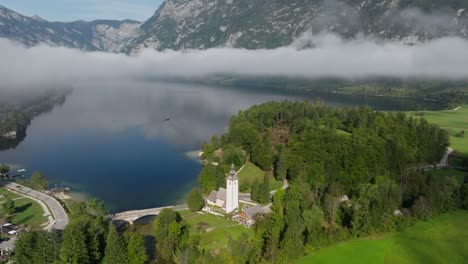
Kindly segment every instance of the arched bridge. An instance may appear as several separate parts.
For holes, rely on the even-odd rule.
[[[175,211],[180,211],[189,209],[187,208],[189,207],[185,204],[182,205],[170,206],[154,208],[139,210],[135,210],[122,212],[111,215],[110,216],[111,220],[114,221],[125,221],[132,225],[137,220],[143,217],[148,216],[157,215],[164,209],[171,209]]]

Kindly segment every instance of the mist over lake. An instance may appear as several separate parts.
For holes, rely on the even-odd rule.
[[[292,100],[320,100],[333,106],[348,106],[367,105],[378,110],[408,110],[414,105],[428,109],[436,109],[442,107],[437,103],[411,99],[337,95],[320,96],[312,94],[300,94],[289,92],[272,92],[267,89],[247,89],[150,82],[103,82],[73,84],[74,89],[63,105],[57,106],[50,112],[41,115],[34,119],[28,129],[26,138],[16,149],[0,151],[0,161],[7,163],[14,164],[16,168],[26,168],[28,177],[33,171],[40,171],[48,177],[50,183],[70,187],[73,194],[88,197],[95,197],[103,200],[112,212],[133,209],[141,209],[183,202],[185,194],[197,184],[197,177],[202,165],[196,160],[187,156],[186,152],[199,149],[203,141],[207,141],[215,134],[219,135],[224,132],[232,115],[255,104],[271,101]]]

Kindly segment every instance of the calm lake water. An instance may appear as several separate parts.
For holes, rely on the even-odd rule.
[[[232,115],[255,104],[275,100],[321,100],[331,105],[342,106],[367,105],[379,110],[409,110],[408,106],[417,104],[429,109],[441,107],[434,103],[405,99],[353,96],[329,96],[321,97],[312,95],[270,92],[265,90],[253,90],[220,87],[159,83],[114,83],[104,82],[89,84],[76,84],[73,91],[63,105],[55,107],[51,112],[43,114],[34,119],[27,131],[27,138],[14,150],[0,151],[0,163],[14,164],[15,168],[26,168],[28,176],[36,170],[46,175],[51,183],[71,187],[74,194],[83,198],[94,197],[104,200],[109,209],[114,212],[123,210],[148,208],[182,202],[186,193],[198,183],[196,179],[201,167],[200,163],[185,155],[187,151],[199,149],[202,142],[208,140],[213,135],[223,133]]]

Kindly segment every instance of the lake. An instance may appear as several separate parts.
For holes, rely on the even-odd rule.
[[[282,93],[259,89],[254,90],[182,84],[174,84],[151,82],[104,82],[98,83],[77,83],[63,105],[57,106],[50,112],[40,115],[34,119],[28,129],[26,138],[13,150],[0,151],[0,163],[13,164],[16,169],[27,169],[27,177],[36,170],[46,175],[50,183],[70,187],[74,196],[83,199],[95,197],[104,201],[109,209],[113,212],[131,209],[141,209],[183,202],[185,194],[197,184],[197,177],[202,165],[185,153],[199,148],[202,142],[210,139],[212,135],[224,132],[232,115],[255,104],[275,100],[321,100],[334,106],[346,106],[367,105],[379,110],[410,110],[409,105],[432,109],[440,107],[437,103],[411,99],[407,99],[337,95],[318,96],[312,94]]]

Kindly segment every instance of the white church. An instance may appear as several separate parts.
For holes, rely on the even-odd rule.
[[[217,191],[213,190],[209,195],[206,200],[208,205],[216,206],[221,208],[227,213],[231,213],[239,208],[239,199],[238,195],[239,191],[238,180],[234,165],[232,165],[231,170],[227,178],[226,183],[226,188],[221,188]]]

